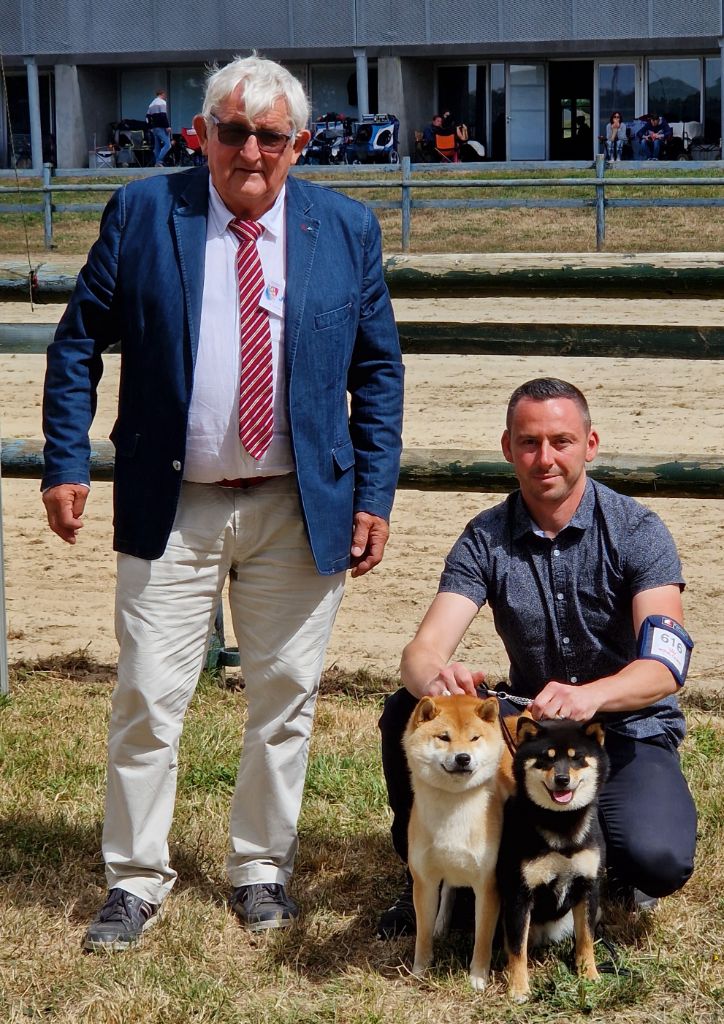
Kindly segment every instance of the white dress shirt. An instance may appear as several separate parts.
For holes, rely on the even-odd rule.
[[[187,444],[184,479],[192,482],[209,483],[225,479],[285,474],[294,471],[287,414],[284,349],[284,301],[286,281],[285,240],[285,186],[272,207],[258,220],[264,231],[256,242],[266,283],[260,304],[268,310],[272,345],[274,399],[273,404],[274,428],[272,441],[266,453],[258,461],[247,453],[239,438],[240,341],[238,286],[236,268],[237,237],[227,227],[235,217],[225,206],[211,182],[205,256],[205,267],[199,341],[187,427]]]

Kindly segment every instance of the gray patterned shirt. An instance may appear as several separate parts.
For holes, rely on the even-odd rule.
[[[487,601],[510,660],[510,690],[516,695],[534,697],[550,679],[577,685],[615,673],[637,658],[631,599],[640,592],[665,585],[685,585],[674,541],[661,519],[634,499],[624,496],[589,478],[581,501],[570,523],[553,539],[538,535],[519,491],[513,492],[506,500],[472,519],[447,556],[438,591],[468,596],[480,609]],[[609,729],[638,738],[664,734],[678,746],[686,727],[675,695],[640,710],[601,716]]]

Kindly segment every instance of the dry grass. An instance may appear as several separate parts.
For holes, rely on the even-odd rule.
[[[35,1020],[96,1024],[337,1024],[387,1024],[605,1021],[609,1024],[714,1024],[722,1019],[724,929],[724,817],[719,779],[724,765],[724,724],[720,700],[692,710],[684,763],[702,814],[696,876],[682,893],[664,902],[658,914],[635,926],[619,917],[608,926],[622,971],[595,984],[579,982],[569,970],[569,949],[557,950],[536,964],[534,998],[526,1007],[513,1007],[505,998],[499,970],[485,995],[472,993],[464,967],[471,948],[470,936],[457,934],[439,948],[437,965],[423,984],[409,976],[413,940],[380,943],[373,938],[375,920],[399,885],[400,869],[391,851],[376,728],[382,697],[395,681],[337,670],[327,675],[320,702],[300,830],[301,844],[293,888],[305,911],[298,927],[256,938],[243,932],[225,906],[227,887],[223,874],[227,809],[236,768],[245,704],[243,694],[203,680],[187,717],[171,854],[181,877],[159,924],[136,951],[114,956],[88,956],[79,952],[83,932],[104,893],[99,845],[103,803],[105,732],[113,673],[83,656],[14,667],[11,698],[0,704],[0,1009],[0,1020],[13,1024]]]
[[[595,252],[595,221],[593,209],[517,209],[501,210],[422,210],[412,213],[412,252]],[[611,252],[716,251],[724,248],[724,208],[657,208],[639,209],[611,209],[606,212],[606,250]],[[54,244],[57,255],[85,254],[97,235],[99,213],[62,213],[54,215]],[[434,189],[413,193],[414,199],[475,198],[593,198],[593,190],[553,187],[543,189]],[[31,252],[43,252],[43,228],[40,214],[31,214],[23,220],[18,214],[0,217],[0,246],[4,256],[26,252],[26,229]],[[721,197],[720,187],[699,187],[682,190],[664,186],[654,189],[632,186],[607,190],[608,198],[676,197]],[[401,250],[401,220],[399,211],[378,210],[383,230],[385,251],[394,252]],[[104,202],[111,193],[78,193],[55,196],[57,202]],[[360,199],[399,199],[399,192],[379,190],[354,190],[349,193]],[[659,173],[663,176],[707,176],[724,177],[719,169],[694,172],[678,169]],[[552,176],[554,172],[519,172],[518,178]],[[608,179],[637,173],[634,165],[623,172],[609,172]],[[566,172],[567,177],[593,178],[590,172]],[[638,165],[638,174],[653,176],[660,172]],[[4,202],[18,201],[14,195],[4,195]],[[27,187],[34,182],[24,178],[20,186]],[[111,180],[98,178],[93,183]],[[501,172],[489,176],[501,178]],[[326,179],[333,187],[335,179]]]

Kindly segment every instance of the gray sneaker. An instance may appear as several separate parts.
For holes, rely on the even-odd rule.
[[[159,908],[120,888],[114,888],[109,891],[108,899],[86,932],[83,943],[83,949],[94,952],[103,951],[122,951],[139,942],[143,932],[157,922]]]
[[[234,890],[230,903],[233,910],[247,929],[254,932],[277,928],[290,927],[299,913],[299,907],[287,894],[283,885],[278,883],[259,883],[243,885]]]

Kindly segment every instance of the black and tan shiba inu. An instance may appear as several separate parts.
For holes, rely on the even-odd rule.
[[[596,723],[576,723],[568,720],[536,722],[528,718],[520,718],[517,729],[517,749],[512,763],[517,792],[506,805],[504,827],[497,872],[502,901],[508,968],[509,996],[522,1003],[529,995],[527,946],[560,939],[571,932],[571,916],[575,937],[575,958],[578,972],[591,980],[598,978],[592,940],[599,910],[599,889],[604,863],[604,842],[597,815],[597,798],[609,770],[602,727]]]

